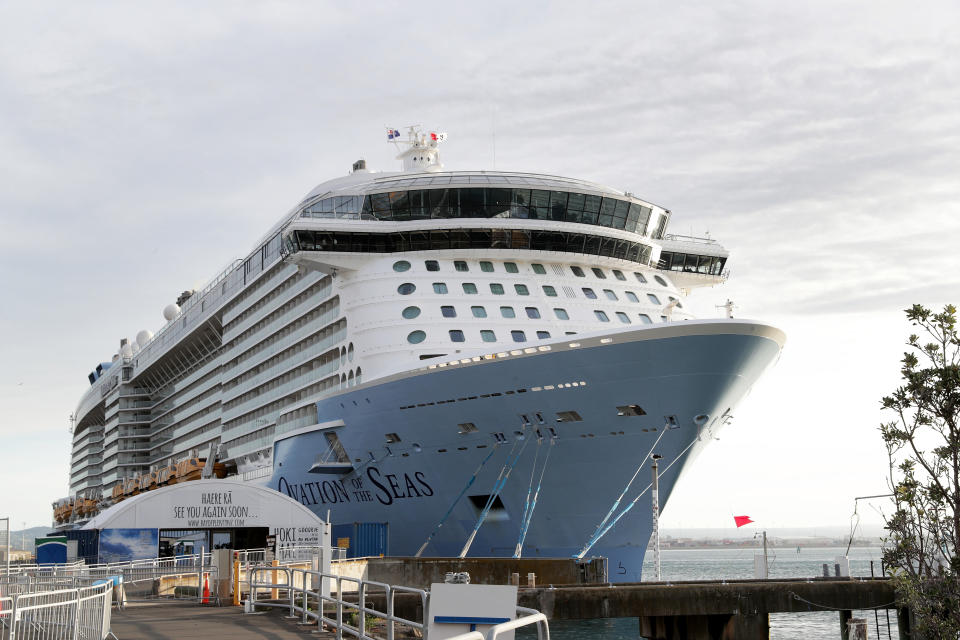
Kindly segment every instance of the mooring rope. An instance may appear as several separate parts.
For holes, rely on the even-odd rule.
[[[579,553],[573,556],[578,559],[582,559],[593,545],[617,524],[617,522],[631,510],[645,493],[653,487],[651,482],[631,502],[605,527],[593,536]],[[667,473],[672,467],[698,440],[692,440],[670,463],[659,475],[661,477]]]
[[[498,449],[500,443],[497,443],[486,457],[482,461],[461,491],[450,506],[437,525],[417,552],[414,557],[420,557],[435,536],[439,531],[456,506],[475,481],[482,469]]]
[[[493,505],[506,483],[513,469],[522,455],[529,440],[524,437],[524,442],[519,451],[513,458],[508,454],[507,460],[502,468],[497,480],[484,508],[481,513],[475,526],[459,555],[460,558],[465,557],[469,550],[475,537]],[[519,441],[517,438],[514,443],[514,449]]]
[[[629,481],[623,490],[613,503],[607,513],[597,526],[592,537],[588,541],[584,552],[595,543],[599,532],[619,506],[622,500],[638,476],[644,465],[652,454],[660,440],[667,431],[663,429],[655,441],[646,455],[642,458],[640,463]]]
[[[555,443],[555,441],[552,437],[550,443],[541,471],[536,490],[533,496],[529,511],[525,513],[525,516],[522,522],[522,527],[516,550],[513,558],[519,558],[522,554],[522,546],[528,531],[533,515],[541,488],[544,476],[549,460],[550,454]]]

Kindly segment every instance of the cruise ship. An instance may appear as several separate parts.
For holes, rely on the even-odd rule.
[[[731,318],[695,319],[683,303],[694,289],[723,284],[729,252],[713,239],[668,234],[671,211],[624,191],[568,177],[505,171],[446,171],[439,158],[443,135],[411,127],[404,138],[391,129],[402,171],[371,173],[361,159],[347,175],[319,184],[273,226],[244,258],[228,265],[200,290],[184,292],[162,311],[165,323],[154,335],[144,329],[89,374],[90,384],[73,414],[70,495],[53,505],[56,526],[76,527],[105,507],[132,494],[200,476],[232,476],[281,491],[336,523],[389,522],[391,555],[607,557],[612,580],[638,580],[653,526],[648,490],[651,459],[659,458],[659,501],[665,506],[677,480],[725,424],[761,374],[779,357],[785,334],[766,323]]]

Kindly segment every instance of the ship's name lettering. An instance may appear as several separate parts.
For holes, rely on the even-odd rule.
[[[293,483],[280,476],[277,489],[305,505],[332,504],[355,502],[360,503],[377,501],[385,505],[390,505],[399,499],[431,497],[435,492],[425,478],[425,474],[419,471],[409,474],[384,474],[375,467],[368,467],[366,474],[373,487],[366,488],[362,477],[351,478],[348,485],[344,480],[329,480],[300,483]]]

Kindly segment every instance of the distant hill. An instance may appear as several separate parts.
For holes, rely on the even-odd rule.
[[[850,534],[849,527],[837,526],[772,528],[760,527],[754,524],[740,528],[660,528],[661,536],[670,536],[676,538],[716,539],[737,539],[752,538],[763,530],[767,531],[768,536],[786,538],[801,538],[805,537],[816,538],[847,538]],[[856,538],[877,538],[882,537],[887,533],[881,525],[862,525],[857,528]]]
[[[10,544],[12,550],[26,550],[35,553],[34,539],[38,537],[45,537],[53,528],[45,525],[40,527],[34,527],[22,530],[15,530],[11,532],[11,537]],[[1,538],[3,533],[0,533]]]

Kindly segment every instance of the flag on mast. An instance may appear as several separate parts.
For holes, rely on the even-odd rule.
[[[398,130],[390,128],[387,132],[388,136],[388,140],[392,140],[400,137],[400,134]]]
[[[735,523],[737,528],[741,527],[745,525],[750,524],[754,522],[749,516],[743,515],[738,516],[734,516]]]

